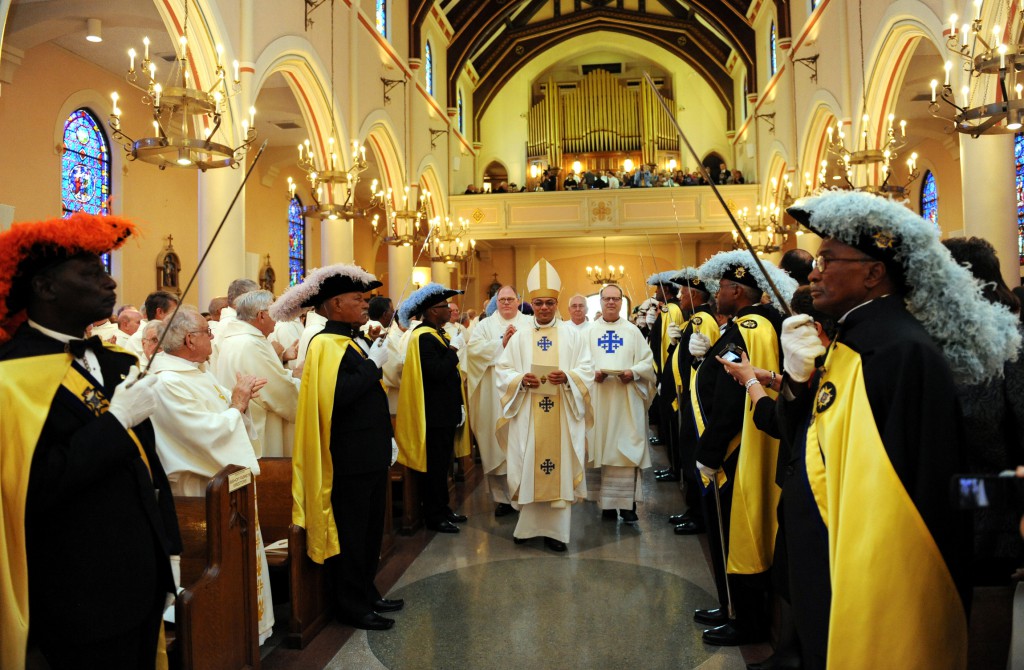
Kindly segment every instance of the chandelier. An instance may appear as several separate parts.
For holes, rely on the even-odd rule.
[[[161,169],[168,167],[197,168],[203,171],[213,168],[238,167],[256,136],[254,125],[255,108],[249,107],[249,119],[242,122],[243,143],[234,148],[213,140],[219,129],[228,99],[241,91],[238,60],[233,61],[233,79],[228,82],[224,65],[224,48],[216,45],[217,63],[213,82],[208,90],[203,90],[190,71],[188,36],[188,17],[189,1],[185,0],[183,30],[174,69],[165,86],[157,81],[157,68],[150,58],[150,42],[147,36],[143,40],[144,48],[140,74],[136,67],[137,52],[133,48],[128,50],[130,64],[126,77],[127,82],[144,93],[141,101],[152,108],[153,136],[134,139],[122,131],[121,123],[122,111],[118,106],[119,96],[117,92],[112,93],[113,108],[108,122],[115,140],[121,143],[129,160],[139,160],[156,165]]]
[[[606,238],[602,237],[603,249],[603,256],[604,264],[607,268],[607,274],[601,265],[589,266],[586,267],[586,272],[589,280],[596,285],[605,285],[620,282],[624,277],[624,266],[620,265],[617,269],[613,266],[607,264],[606,242]]]
[[[827,127],[827,151],[835,157],[839,172],[833,179],[845,182],[845,188],[879,194],[895,196],[903,196],[910,184],[920,176],[917,166],[918,153],[912,153],[906,161],[906,176],[901,182],[896,175],[894,168],[899,150],[906,146],[906,121],[900,120],[898,137],[895,128],[895,114],[889,114],[885,139],[878,147],[869,144],[869,116],[865,113],[862,117],[860,142],[852,144],[848,149],[841,123],[837,121],[835,129]],[[823,159],[818,175],[818,185],[823,187],[827,186],[828,161]],[[881,170],[881,182],[876,184],[871,182],[873,169]]]
[[[449,266],[466,260],[475,250],[476,241],[472,239],[466,240],[469,233],[469,221],[460,217],[457,224],[453,223],[448,216],[442,223],[440,217],[436,217],[431,223],[430,242],[430,254],[432,262],[443,262]]]
[[[1024,118],[1024,78],[1018,75],[1024,67],[1024,44],[1005,44],[1001,42],[1001,35],[1005,29],[1012,36],[1020,33],[1024,9],[1010,19],[1008,26],[994,25],[990,32],[992,42],[987,41],[984,35],[986,30],[981,20],[982,0],[974,0],[975,14],[972,22],[957,26],[958,15],[950,15],[950,31],[946,47],[960,58],[962,70],[968,74],[968,82],[983,75],[996,75],[997,89],[995,102],[972,106],[970,85],[961,87],[959,105],[950,82],[950,75],[954,62],[946,60],[944,81],[940,92],[937,79],[931,81],[931,100],[929,111],[933,116],[951,123],[951,129],[976,138],[983,134],[1014,133],[1021,129]],[[982,97],[987,97],[987,83]],[[941,107],[939,100],[948,107]]]
[[[750,218],[750,209],[745,207],[734,212],[737,222],[744,227],[745,234],[753,249],[759,256],[780,251],[782,245],[788,242],[790,235],[802,235],[799,224],[795,221],[787,223],[783,217],[779,206],[758,205],[755,209],[753,219]],[[732,233],[734,249],[746,249],[737,231],[733,229]]]
[[[371,222],[373,235],[382,242],[391,246],[417,246],[423,242],[425,235],[422,224],[428,219],[427,201],[430,195],[429,191],[420,190],[418,198],[411,199],[414,208],[410,209],[410,187],[405,186],[401,208],[396,207],[396,195],[391,187],[385,191],[382,186],[378,191],[378,182],[375,178],[371,185],[372,196],[368,207],[384,209],[384,222],[380,221],[380,214],[375,214]]]
[[[299,159],[298,165],[307,175],[310,185],[313,203],[303,208],[304,216],[315,216],[323,220],[330,220],[362,218],[366,216],[365,210],[356,208],[353,201],[355,186],[358,182],[360,173],[366,170],[365,147],[360,146],[358,142],[353,142],[352,165],[348,170],[341,169],[334,146],[336,141],[331,137],[328,141],[327,155],[319,159],[313,150],[309,138],[302,144],[298,145]],[[290,197],[294,197],[296,186],[289,176],[288,183]]]

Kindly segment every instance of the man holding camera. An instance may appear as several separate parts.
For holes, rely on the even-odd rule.
[[[717,300],[720,314],[732,317],[713,346],[701,333],[692,334],[687,345],[691,354],[702,361],[690,386],[690,402],[697,435],[695,456],[704,488],[705,517],[720,608],[695,611],[695,621],[713,627],[704,631],[703,640],[709,644],[729,646],[757,642],[766,638],[769,625],[767,571],[771,564],[777,523],[775,515],[780,490],[774,480],[778,441],[755,428],[752,408],[746,401],[746,389],[731,378],[720,362],[745,351],[754,366],[769,370],[779,370],[778,313],[760,300],[769,285],[746,251],[732,251],[714,256],[699,269],[700,280],[718,285]],[[783,292],[791,295],[797,284],[765,261],[765,269],[774,270],[773,279]]]

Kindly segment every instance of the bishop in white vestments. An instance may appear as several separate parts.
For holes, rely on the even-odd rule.
[[[556,318],[560,280],[552,265],[541,258],[527,277],[528,293],[535,315],[531,326],[512,335],[495,369],[495,376],[501,399],[503,421],[497,427],[499,441],[506,446],[509,493],[513,503],[522,509],[514,534],[516,542],[521,543],[532,537],[543,536],[549,549],[565,552],[570,533],[570,506],[575,500],[587,496],[584,472],[586,430],[593,421],[590,394],[594,378],[588,343],[578,331]]]

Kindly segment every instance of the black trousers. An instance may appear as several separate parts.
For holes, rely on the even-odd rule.
[[[679,451],[679,441],[677,412],[673,411],[672,404],[674,397],[674,389],[671,394],[663,392],[657,396],[655,403],[659,406],[658,413],[658,426],[659,438],[665,446],[669,462],[669,467],[672,472],[679,473],[681,466]]]
[[[456,430],[455,426],[439,427],[428,426],[426,430],[426,450],[427,472],[416,474],[423,508],[424,518],[427,524],[437,524],[444,520],[451,511],[449,506],[448,475],[452,465]]]
[[[695,453],[697,440],[692,412],[681,404],[677,423],[678,428],[677,437],[678,451],[680,462],[681,478],[684,484],[684,499],[687,507],[697,518],[701,518],[703,508],[702,483],[696,464]],[[689,402],[689,396],[688,391],[685,396],[680,398],[680,403]]]
[[[386,512],[386,489],[388,482],[388,470],[382,470],[348,476],[335,472],[331,499],[341,550],[339,554],[328,559],[325,563],[329,571],[337,614],[342,617],[358,617],[371,613],[373,603],[382,597],[373,581],[377,573]]]

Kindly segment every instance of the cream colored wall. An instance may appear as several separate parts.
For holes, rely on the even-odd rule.
[[[921,178],[912,184],[908,197],[913,209],[920,214],[920,197],[923,177],[926,170],[931,170],[935,177],[938,194],[938,221],[943,238],[961,235],[964,228],[964,222],[962,202],[962,189],[959,156],[951,156],[945,142],[929,139],[914,147],[920,156],[918,162]]]

